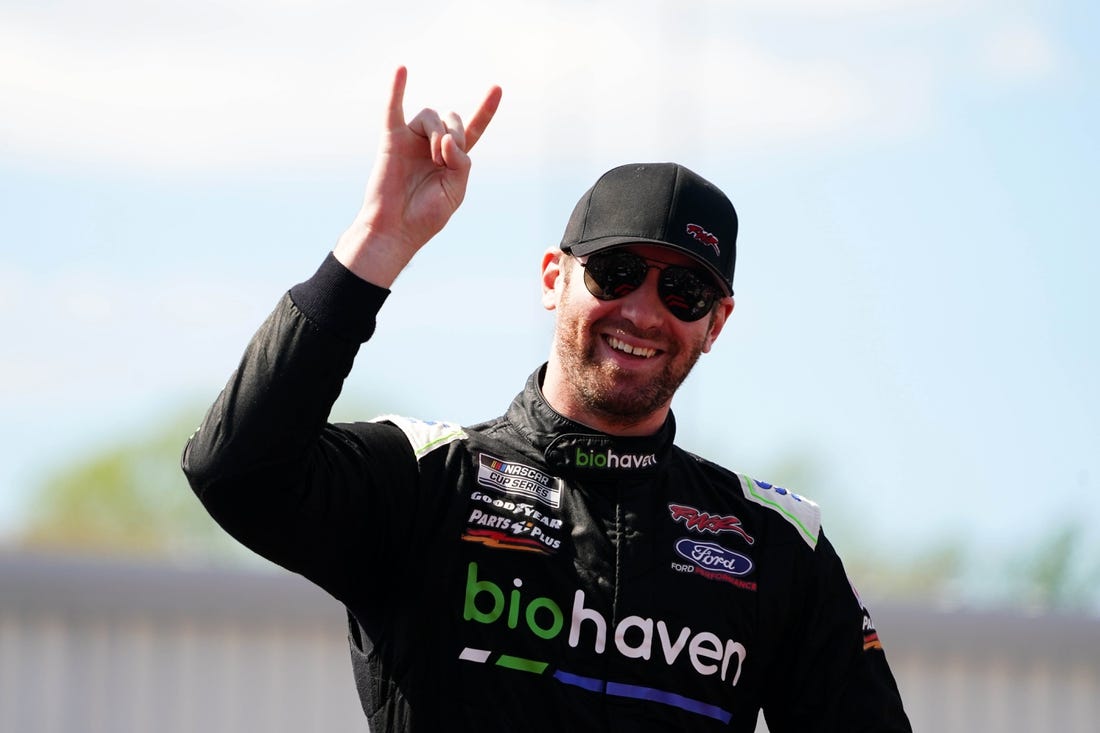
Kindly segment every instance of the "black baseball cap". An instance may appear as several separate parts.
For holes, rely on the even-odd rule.
[[[566,253],[582,256],[612,247],[636,243],[656,244],[683,252],[703,264],[715,277],[726,295],[731,295],[736,256],[737,214],[731,202],[720,189],[691,170],[674,163],[620,165],[602,175],[577,203],[566,227],[560,247]]]

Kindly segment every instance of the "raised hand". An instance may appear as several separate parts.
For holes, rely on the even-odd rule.
[[[500,87],[492,87],[466,126],[454,112],[442,114],[426,108],[407,123],[402,105],[408,71],[400,66],[394,77],[385,126],[375,164],[368,182],[362,208],[351,226],[341,237],[334,251],[336,258],[359,276],[377,285],[388,287],[420,248],[444,227],[464,198],[471,165],[468,153],[480,138],[497,110],[502,94]]]

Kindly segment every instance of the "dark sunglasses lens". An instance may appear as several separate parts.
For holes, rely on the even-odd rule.
[[[600,253],[592,255],[584,266],[586,287],[597,299],[611,300],[623,297],[633,291],[645,280],[647,265],[644,259],[634,254],[624,252],[612,253]]]
[[[711,310],[717,296],[714,289],[705,278],[691,269],[677,266],[669,266],[662,271],[658,287],[658,291],[662,301],[672,314],[681,320],[687,322],[699,320]]]

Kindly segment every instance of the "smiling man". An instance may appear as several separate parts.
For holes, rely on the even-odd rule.
[[[686,168],[675,164],[624,165],[606,173],[579,201],[567,226],[560,248],[545,253],[543,261],[543,304],[557,313],[554,345],[542,388],[548,402],[561,412],[588,426],[623,435],[654,434],[666,420],[673,396],[702,353],[708,352],[733,309],[732,286],[738,220],[733,205],[717,188]]]
[[[223,527],[256,552],[312,580],[347,606],[355,681],[372,731],[754,731],[762,709],[771,732],[911,730],[874,626],[822,531],[818,506],[788,490],[728,470],[676,447],[671,399],[698,359],[713,347],[732,310],[737,216],[727,196],[700,176],[676,163],[632,164],[606,172],[576,204],[560,245],[542,255],[542,300],[557,319],[550,356],[501,416],[470,427],[391,416],[367,422],[329,424],[329,413],[397,275],[450,218],[465,196],[472,149],[496,112],[501,90],[493,88],[468,123],[426,109],[406,123],[403,107],[405,70],[396,73],[383,138],[360,213],[312,278],[291,288],[253,338],[233,375],[184,451],[183,467],[198,498]]]

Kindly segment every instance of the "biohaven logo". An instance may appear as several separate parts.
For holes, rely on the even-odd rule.
[[[634,469],[645,468],[657,465],[658,461],[655,454],[638,454],[626,453],[618,454],[609,449],[605,452],[587,451],[577,448],[575,454],[575,465],[580,468],[617,469]]]
[[[573,648],[586,647],[601,655],[608,651],[608,637],[610,632],[615,652],[626,658],[663,663],[670,666],[683,657],[700,676],[716,676],[733,686],[737,685],[747,653],[745,645],[730,639],[722,640],[718,635],[707,631],[694,631],[689,627],[676,628],[665,621],[634,615],[622,618],[612,629],[608,620],[596,610],[585,606],[586,596],[583,590],[575,591],[568,619],[559,602],[547,597],[524,598],[522,578],[513,578],[513,589],[507,593],[495,582],[478,578],[478,563],[471,562],[468,566],[463,613],[464,621],[485,624],[503,623],[511,630],[524,628],[539,639],[551,640],[568,630],[567,644]]]
[[[503,461],[483,453],[479,455],[478,482],[481,486],[501,490],[509,493],[528,497],[554,508],[560,507],[560,488],[552,477],[539,470],[523,464]]]

